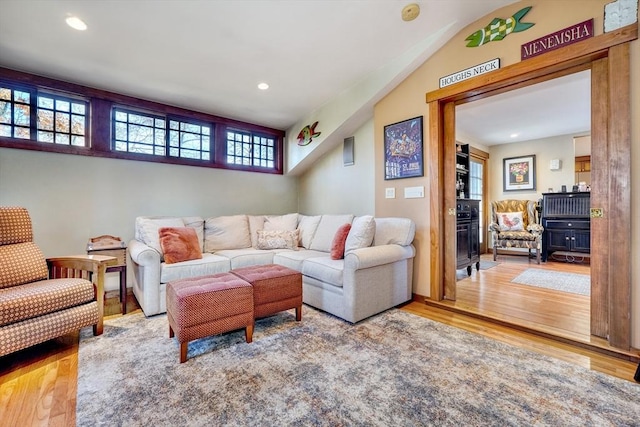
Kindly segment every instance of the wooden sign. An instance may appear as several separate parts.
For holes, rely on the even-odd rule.
[[[522,45],[521,48],[521,61],[562,47],[563,47],[594,36],[593,25],[593,19],[588,20],[537,39]]]
[[[500,68],[500,60],[501,59],[497,58],[492,60],[469,68],[452,74],[444,77],[440,78],[439,83],[439,87],[441,88],[485,73],[496,70]]]

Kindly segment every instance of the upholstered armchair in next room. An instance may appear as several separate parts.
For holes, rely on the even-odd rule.
[[[539,223],[538,217],[537,202],[528,200],[503,200],[491,202],[491,223],[489,227],[492,233],[493,247],[493,260],[496,260],[498,249],[507,248],[523,248],[528,249],[529,256],[532,257],[532,249],[535,249],[537,263],[540,264],[542,245],[542,236],[544,229]]]
[[[107,265],[116,263],[115,257],[82,255],[69,257],[46,259],[33,241],[32,225],[30,217],[26,209],[19,207],[0,207],[0,356],[67,334],[83,327],[92,325],[95,336],[101,334],[103,329],[104,289],[104,276]]]

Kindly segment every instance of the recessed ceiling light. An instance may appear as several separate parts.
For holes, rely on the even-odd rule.
[[[519,136],[519,134],[517,133],[513,133],[509,136],[512,138],[515,138]]]
[[[269,87],[270,86],[266,83],[263,82],[258,84],[258,88],[261,90],[267,90]]]
[[[87,29],[87,25],[79,18],[75,16],[69,16],[66,20],[67,25],[68,25],[72,28],[81,31],[83,31]]]
[[[420,12],[420,8],[418,4],[416,3],[412,3],[407,5],[402,9],[401,15],[403,20],[406,21],[411,21],[415,19],[419,16]]]

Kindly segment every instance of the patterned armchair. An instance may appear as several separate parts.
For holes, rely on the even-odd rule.
[[[104,256],[80,256],[46,259],[33,241],[31,220],[26,209],[19,207],[0,207],[0,356],[61,336],[86,326],[93,325],[94,335],[101,335],[103,328],[104,293],[103,289],[106,266],[115,262],[116,258]]]
[[[492,222],[489,227],[492,233],[493,245],[493,259],[496,260],[497,253],[498,249],[505,248],[527,248],[531,257],[531,250],[536,249],[536,255],[537,263],[540,264],[541,251],[542,247],[542,235],[544,228],[539,224],[538,217],[537,202],[528,200],[503,200],[491,202]]]

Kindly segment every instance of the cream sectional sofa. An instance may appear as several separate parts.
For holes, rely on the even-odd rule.
[[[303,274],[303,302],[353,323],[412,299],[412,272],[415,249],[412,244],[415,233],[415,224],[407,218],[375,218],[371,216],[335,215],[309,216],[295,213],[279,216],[245,215],[224,216],[205,219],[198,217],[137,217],[135,224],[135,235],[128,248],[129,264],[129,276],[133,278],[133,291],[146,316],[166,312],[166,283],[179,279],[225,272],[238,267],[276,263],[299,271]],[[195,229],[203,257],[199,259],[168,264],[164,261],[157,231],[162,227],[190,227]],[[264,232],[258,230],[280,230],[296,232],[296,243],[290,248],[264,249]],[[330,258],[331,245],[338,229],[347,223],[352,225],[346,240],[344,259],[335,260]]]

